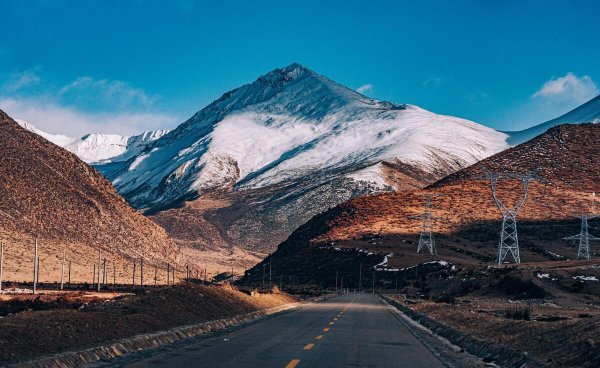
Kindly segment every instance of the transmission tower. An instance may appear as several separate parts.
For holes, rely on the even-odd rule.
[[[578,252],[577,259],[583,258],[588,260],[590,259],[590,255],[589,240],[600,240],[600,238],[594,236],[589,233],[589,227],[588,221],[596,217],[597,216],[590,216],[586,214],[581,214],[581,229],[579,234],[569,237],[563,238],[566,240],[579,240]]]
[[[411,218],[418,219],[422,219],[422,224],[418,246],[417,253],[420,253],[424,248],[428,249],[432,256],[437,254],[437,253],[433,231],[433,220],[438,218],[432,217],[432,199],[436,197],[442,196],[442,194],[428,194],[424,196],[425,198],[425,203],[422,215],[411,216]]]
[[[503,216],[501,234],[498,252],[498,264],[502,264],[509,252],[517,264],[521,263],[517,227],[517,216],[527,198],[530,182],[534,180],[545,182],[545,180],[537,175],[539,169],[528,173],[494,172],[483,166],[480,167],[484,173],[483,177],[475,178],[482,180],[489,180],[493,199],[496,205]],[[503,180],[517,180],[521,181],[523,193],[519,201],[512,206],[505,205],[497,196],[497,186],[498,182]]]

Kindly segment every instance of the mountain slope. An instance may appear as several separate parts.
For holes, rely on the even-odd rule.
[[[260,253],[270,251],[293,230],[316,214],[356,196],[384,191],[420,188],[446,175],[476,162],[507,147],[505,134],[463,119],[435,114],[412,105],[403,105],[373,100],[334,82],[298,64],[293,64],[262,76],[252,83],[228,92],[175,129],[151,144],[140,154],[128,160],[98,165],[99,169],[134,207],[146,210],[181,244],[199,247],[215,247],[240,246]],[[207,229],[202,236],[193,235],[197,220]]]
[[[511,145],[517,145],[525,142],[545,132],[552,127],[563,124],[571,124],[592,123],[600,121],[600,95],[591,100],[559,117],[549,121],[521,131],[515,132],[508,132],[510,137],[508,141]]]
[[[353,272],[359,262],[373,266],[384,260],[378,267],[382,269],[406,269],[421,263],[436,260],[465,265],[493,264],[496,258],[501,221],[501,215],[492,200],[488,181],[472,179],[483,175],[479,168],[475,165],[451,175],[420,191],[382,194],[353,199],[311,220],[288,238],[273,255],[273,263],[279,265],[279,270],[291,270],[306,282],[320,282],[333,283],[329,265],[339,261]],[[482,164],[494,171],[526,172],[540,167],[540,173],[549,183],[532,182],[529,195],[518,218],[522,262],[544,262],[577,258],[577,247],[561,238],[579,233],[580,213],[597,213],[600,208],[592,202],[593,194],[600,191],[600,148],[597,144],[600,140],[600,124],[559,125],[532,140],[483,160]],[[443,194],[433,200],[434,226],[438,256],[415,253],[422,222],[410,216],[422,213],[423,194]],[[498,195],[506,204],[515,203],[520,198],[522,190],[518,182],[505,181],[498,186]],[[249,274],[247,281],[255,280],[261,267],[260,263]],[[376,258],[366,260],[366,254],[370,254]],[[594,257],[598,257],[599,252],[593,249]]]
[[[57,281],[58,262],[63,250],[67,251],[68,258],[73,260],[73,278],[89,282],[92,268],[97,256],[97,250],[101,249],[104,255],[116,260],[119,265],[143,256],[150,264],[161,265],[165,262],[179,263],[181,257],[173,242],[160,227],[130,207],[101,174],[84,163],[73,154],[22,128],[7,115],[0,110],[0,213],[0,234],[6,246],[5,278],[13,279],[29,275],[29,258],[32,254],[33,236],[40,238],[44,278],[53,277],[52,281]]]
[[[95,163],[116,160],[126,160],[140,153],[148,144],[166,134],[169,130],[160,130],[148,132],[133,136],[124,136],[113,134],[102,134],[98,133],[88,134],[79,138],[70,137],[63,135],[57,135],[45,132],[37,128],[31,123],[22,120],[14,119],[22,127],[41,136],[47,140],[74,153],[85,162],[90,163]]]

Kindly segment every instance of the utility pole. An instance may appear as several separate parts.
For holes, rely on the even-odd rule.
[[[344,277],[342,274],[341,279],[340,288],[342,292],[343,294],[344,292],[343,285]]]
[[[498,251],[498,258],[497,262],[499,265],[503,263],[507,255],[510,253],[517,264],[521,264],[517,226],[517,217],[527,197],[530,183],[535,180],[546,183],[546,180],[538,176],[539,169],[526,173],[497,172],[493,172],[481,164],[480,168],[484,173],[484,177],[475,178],[475,180],[487,180],[490,184],[493,199],[503,218],[501,234]],[[497,183],[502,180],[517,180],[521,182],[522,188],[522,197],[512,206],[506,206],[497,196]]]
[[[269,259],[269,288],[271,291],[272,287],[272,266],[271,268],[272,263],[271,256]]]
[[[425,204],[423,210],[423,214],[409,217],[415,219],[421,219],[422,223],[418,246],[417,253],[420,253],[423,249],[427,249],[432,256],[437,254],[433,230],[433,220],[438,218],[432,217],[432,202],[433,198],[438,197],[443,195],[441,194],[428,194],[424,196],[425,200]]]
[[[4,246],[2,242],[0,242],[0,293],[2,290],[2,285],[3,269],[4,251]]]
[[[63,251],[63,255],[62,259],[61,266],[60,290],[63,290],[64,286],[64,267],[65,263],[66,253],[67,252]],[[1,279],[1,271],[0,273],[0,281]],[[1,265],[0,267],[1,269]]]
[[[372,283],[372,294],[374,294],[375,288],[375,270],[373,270]]]
[[[113,289],[116,288],[116,268],[114,258],[113,259],[112,263],[113,265]]]
[[[33,294],[36,294],[37,288],[38,274],[39,272],[38,267],[39,269],[38,258],[38,240],[39,239],[35,238],[35,242],[34,261],[34,265],[33,286]]]
[[[157,266],[155,266],[154,271],[154,285],[157,286]]]
[[[140,260],[140,287],[143,288],[143,268],[144,260],[142,257]]]
[[[362,262],[359,267],[359,289],[358,287],[359,293],[360,293],[362,289]]]
[[[581,214],[581,226],[580,233],[576,235],[569,237],[563,238],[566,240],[579,240],[578,252],[577,259],[582,259],[590,260],[590,251],[589,242],[590,240],[594,241],[600,240],[600,238],[594,236],[589,233],[589,227],[588,221],[596,217],[597,216],[590,216],[586,214]]]
[[[103,269],[102,284],[106,286],[108,284],[107,273],[107,261],[105,257],[103,260]]]
[[[169,285],[170,269],[170,265],[171,264],[167,263],[167,278],[166,282],[167,286]]]
[[[132,282],[132,289],[135,289],[135,279],[136,263],[134,260],[133,265]]]
[[[71,282],[71,270],[72,260],[69,260],[68,273],[68,283],[70,286]]]
[[[100,291],[101,287],[101,279],[100,275],[101,269],[101,251],[99,248],[98,253],[98,281],[97,290]]]
[[[265,272],[266,264],[263,264],[263,268],[262,283],[262,288],[264,291],[265,287]]]

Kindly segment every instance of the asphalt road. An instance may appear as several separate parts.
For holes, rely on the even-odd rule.
[[[205,339],[175,348],[127,365],[131,367],[238,367],[265,368],[344,367],[421,367],[434,368],[443,366],[404,326],[377,296],[369,294],[346,294],[323,302],[310,304],[303,307],[227,333]]]

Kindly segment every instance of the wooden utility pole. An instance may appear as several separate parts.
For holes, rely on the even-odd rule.
[[[98,280],[97,289],[99,291],[100,291],[101,285],[101,278],[100,274],[101,270],[101,251],[99,248],[98,253],[98,268],[97,266],[98,272],[98,277],[97,282]]]
[[[39,239],[35,238],[35,242],[34,261],[34,265],[33,286],[33,294],[36,294],[37,288],[38,275],[39,271],[38,269],[39,265],[38,260],[38,240]]]
[[[169,285],[170,271],[170,265],[171,264],[167,263],[167,278],[166,282],[167,286]]]
[[[362,262],[359,267],[359,292],[361,292],[362,286]]]
[[[109,284],[108,283],[107,274],[106,269],[107,271],[107,267],[106,265],[107,261],[105,257],[103,260],[103,280],[102,284],[105,285]]]
[[[174,286],[176,282],[175,278],[176,274],[176,270],[174,265],[172,268],[172,283]]]
[[[136,288],[135,287],[135,278],[136,264],[137,263],[133,262],[133,266],[132,281],[132,289]]]
[[[0,243],[0,291],[2,291],[2,285],[3,269],[4,251],[4,247],[3,243]]]
[[[113,261],[113,289],[116,288],[116,268],[114,258]]]
[[[140,260],[140,287],[143,288],[143,267],[144,261],[142,257]]]
[[[96,281],[96,266],[94,262],[93,267],[93,277],[91,285],[92,285],[92,288],[95,283]]]
[[[63,290],[64,286],[64,267],[66,255],[66,253],[67,252],[63,251],[63,255],[61,265],[61,281],[60,290]]]
[[[4,247],[3,243],[0,242],[0,293],[2,290],[2,285],[3,269],[4,251]]]
[[[373,271],[372,284],[372,294],[374,294],[375,288],[375,270]]]
[[[154,271],[154,284],[156,287],[157,283],[157,266],[155,266]]]
[[[68,283],[70,286],[71,282],[71,268],[72,262],[73,261],[69,260],[68,273]]]

